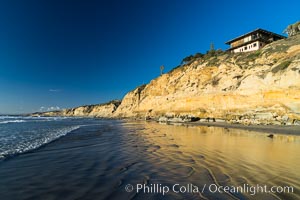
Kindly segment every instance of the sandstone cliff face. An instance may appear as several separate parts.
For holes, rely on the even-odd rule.
[[[224,53],[208,58],[200,58],[190,63],[175,69],[170,72],[152,80],[149,84],[141,86],[130,92],[123,99],[121,104],[113,114],[114,117],[149,117],[156,118],[160,116],[172,117],[185,115],[203,118],[216,118],[223,119],[234,122],[251,123],[295,124],[299,123],[300,117],[300,35],[271,43],[260,50],[255,52],[231,54],[232,53]]]
[[[174,69],[168,73],[161,76],[153,80],[148,84],[140,86],[125,95],[122,101],[113,101],[105,104],[82,106],[75,108],[67,109],[60,111],[56,111],[33,114],[44,116],[69,116],[92,117],[103,117],[107,118],[120,117],[158,118],[191,117],[203,119],[209,118],[222,119],[231,122],[249,124],[296,124],[300,125],[300,34],[286,39],[274,42],[255,52],[231,54],[233,53],[221,53],[211,56],[206,56],[199,58],[188,64]]]
[[[60,116],[79,117],[96,117],[107,118],[111,118],[113,114],[117,108],[120,104],[120,101],[116,100],[103,104],[91,105],[82,106],[74,108],[66,109],[59,111],[55,111],[40,113],[35,113],[35,115],[46,116]]]

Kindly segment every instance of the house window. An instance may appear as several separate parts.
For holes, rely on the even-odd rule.
[[[244,49],[247,50],[247,46],[245,46]]]
[[[254,42],[253,47],[256,47],[257,45],[257,43],[255,43]]]

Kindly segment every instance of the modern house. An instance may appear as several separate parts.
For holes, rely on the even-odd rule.
[[[246,52],[258,50],[267,44],[271,43],[271,42],[285,38],[284,36],[268,31],[261,29],[257,29],[255,30],[235,38],[225,43],[226,44],[230,45],[230,48],[227,50],[235,53],[238,52]]]

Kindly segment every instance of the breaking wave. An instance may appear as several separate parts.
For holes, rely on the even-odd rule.
[[[26,122],[25,120],[24,120],[9,120],[5,121],[0,121],[0,124],[15,123]]]
[[[57,130],[49,130],[38,136],[32,132],[34,134],[31,134],[24,139],[25,138],[16,138],[14,135],[13,138],[7,138],[2,141],[3,142],[0,146],[0,160],[30,151],[36,149],[61,137],[66,135],[71,132],[81,127],[79,126],[80,125],[76,126],[61,128]],[[20,140],[16,143],[15,141],[11,142],[14,140]]]

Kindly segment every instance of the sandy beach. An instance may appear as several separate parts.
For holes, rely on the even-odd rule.
[[[224,122],[191,122],[187,123],[183,123],[187,125],[198,126],[211,126],[228,128],[241,129],[245,130],[261,132],[273,134],[285,134],[296,135],[300,135],[300,126],[294,125],[281,125],[283,126],[275,125],[251,125],[235,124],[231,124]]]
[[[270,133],[263,133],[238,127],[216,127],[223,125],[216,123],[203,124],[197,123],[189,123],[182,125],[167,125],[154,122],[107,120],[99,120],[99,124],[95,123],[89,126],[83,126],[56,140],[35,150],[0,161],[0,191],[1,199],[7,200],[32,199],[64,199],[68,200],[77,199],[193,199],[279,199],[299,199],[300,184],[299,163],[300,136],[283,134],[272,139],[266,136]],[[237,193],[231,192],[224,193],[212,191],[212,187],[227,186],[235,187],[242,186],[255,186],[259,184],[269,188],[273,186],[286,186],[293,187],[293,192],[270,193],[264,192],[255,193],[247,191]],[[180,187],[187,189],[184,193],[179,191]],[[168,192],[163,193],[162,188],[169,188]],[[200,191],[195,191],[196,186]]]

